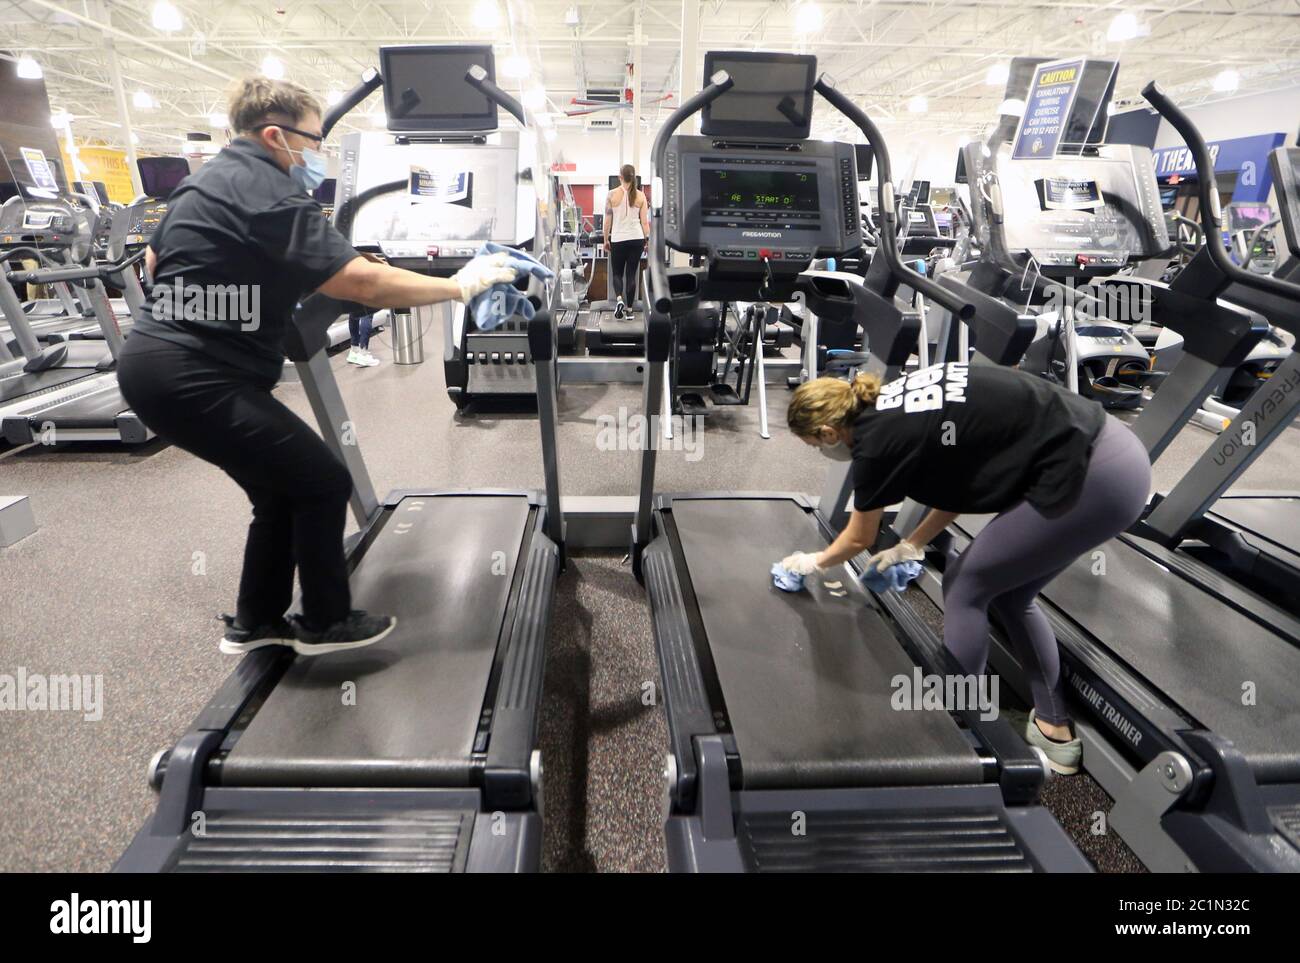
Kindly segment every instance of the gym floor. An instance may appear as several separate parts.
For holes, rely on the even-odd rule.
[[[102,871],[108,869],[153,808],[155,797],[145,784],[145,766],[154,752],[175,742],[235,664],[217,651],[215,614],[233,606],[248,511],[242,492],[218,471],[175,448],[156,442],[135,450],[81,444],[57,451],[38,446],[0,452],[0,491],[31,495],[40,530],[0,554],[0,671],[103,674],[105,695],[102,721],[88,723],[74,713],[13,712],[0,716],[0,871]],[[661,770],[667,739],[662,710],[642,705],[643,686],[658,675],[645,598],[619,553],[578,555],[561,579],[548,655],[541,739],[546,769],[544,869],[556,871],[658,871],[664,868],[660,826]],[[535,417],[498,413],[459,418],[444,392],[441,364],[432,352],[421,366],[392,366],[385,333],[371,344],[384,365],[363,370],[333,359],[377,492],[398,488],[542,487],[542,471]],[[768,396],[772,439],[759,439],[755,408],[728,408],[710,417],[696,452],[664,452],[660,459],[660,489],[819,490],[825,462],[784,431],[785,389],[773,388]],[[605,449],[601,418],[639,414],[639,385],[564,387],[561,398],[560,460],[564,490],[568,494],[624,495],[636,492],[637,452]],[[1091,813],[1109,803],[1096,785],[1083,776],[1052,781],[1043,797],[1101,870],[1139,869],[1122,843],[1087,833]],[[1292,427],[1242,480],[1241,488],[1293,488],[1286,466],[1300,463],[1300,430]],[[1168,487],[1211,441],[1208,432],[1188,426],[1157,466],[1155,487]],[[291,383],[277,390],[285,403],[311,422],[303,389]]]

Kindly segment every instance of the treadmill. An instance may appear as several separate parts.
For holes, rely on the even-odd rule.
[[[1300,700],[1292,683],[1300,674],[1300,621],[1186,555],[1148,537],[1140,525],[1081,558],[1045,588],[1038,599],[1060,642],[1066,689],[1074,696],[1075,724],[1084,744],[1083,766],[1115,801],[1107,824],[1154,871],[1300,871]],[[1114,145],[1065,159],[1063,177],[1104,199],[1106,225],[1092,223],[1100,214],[1047,206],[1020,164],[1040,165],[1039,178],[1051,178],[1054,160],[1013,161],[1004,145],[992,143],[965,149],[972,185],[983,185],[974,215],[985,242],[982,269],[1020,276],[1020,269],[999,259],[1033,256],[1040,265],[1080,263],[1089,257],[1074,238],[1110,236],[1107,257],[1120,260],[1157,248],[1163,221],[1147,149],[1135,147],[1127,165],[1114,164]],[[1238,364],[1267,327],[1261,316],[1216,298],[1220,267],[1203,250],[1171,284],[1118,275],[1103,283],[1143,287],[1154,314],[1184,337],[1187,350],[1132,426],[1154,460],[1180,431],[1218,378]],[[962,515],[927,552],[929,564],[917,583],[935,605],[943,607],[941,572],[955,551],[967,547],[989,518]],[[1152,84],[1142,92],[1184,137],[1205,176],[1213,168],[1203,142],[1182,113]],[[1000,633],[995,633],[989,664],[1027,699],[1028,692],[1016,657]],[[907,501],[890,524],[895,537],[911,531],[927,509]],[[1256,290],[1273,289],[1272,279],[1263,279]],[[1104,578],[1094,570],[1100,558],[1106,563]],[[1213,177],[1203,176],[1205,191],[1213,191]]]
[[[11,283],[0,283],[0,311],[8,322],[13,338],[13,349],[7,339],[0,337],[0,417],[19,415],[68,398],[109,379],[123,340],[103,284],[97,276],[78,285],[82,302],[91,305],[104,339],[40,343]],[[77,246],[89,244],[89,225],[66,200],[32,201],[17,195],[0,206],[0,261],[28,256],[54,263]],[[28,272],[8,271],[5,282],[25,281]]]
[[[983,721],[975,712],[902,712],[891,707],[891,691],[924,674],[948,671],[922,625],[906,636],[858,584],[855,570],[790,595],[773,588],[768,567],[792,549],[826,544],[832,533],[813,500],[799,493],[654,493],[655,445],[643,448],[639,499],[632,540],[634,570],[648,592],[670,736],[665,829],[668,864],[672,871],[1087,871],[1088,864],[1035,798],[1046,772],[1044,760],[1016,737],[1004,720]],[[700,310],[701,301],[786,301],[801,291],[815,310],[853,315],[864,325],[877,371],[897,372],[916,341],[917,328],[892,303],[901,262],[892,246],[869,277],[805,271],[815,258],[841,255],[861,247],[854,145],[807,139],[817,61],[809,55],[710,52],[706,57],[706,87],[672,114],[656,137],[652,160],[663,187],[663,205],[653,216],[644,411],[659,412],[663,396],[662,364],[667,358],[673,327]],[[884,141],[869,119],[823,77],[814,89],[866,133],[880,164],[882,202],[892,192]],[[927,295],[967,316],[972,306],[925,279],[916,280]],[[724,99],[731,88],[790,91],[780,106],[761,103],[762,97]],[[667,248],[701,256],[701,268],[667,268]],[[703,136],[674,135],[681,124],[702,110]]]
[[[555,452],[556,411],[554,345],[549,310],[540,310],[528,326],[536,363],[546,492],[401,490],[377,499],[328,358],[326,331],[342,304],[317,293],[303,302],[286,343],[324,437],[353,474],[351,506],[361,531],[347,541],[352,593],[356,606],[397,616],[397,627],[382,643],[305,660],[278,646],[248,653],[174,748],[154,757],[149,780],[160,792],[157,809],[116,864],[116,871],[365,872],[527,871],[539,868],[542,830],[541,762],[537,739],[545,644],[564,543]],[[401,117],[391,100],[432,116],[453,82],[473,88],[454,100],[455,109],[494,116],[497,103],[522,116],[522,109],[492,82],[490,46],[380,49],[386,71],[402,77],[403,90],[390,88],[389,117]],[[372,69],[325,117],[324,132],[384,82]],[[353,196],[335,212],[345,228],[367,199]]]
[[[80,386],[76,391],[64,392],[28,406],[19,413],[0,417],[0,434],[11,445],[27,444],[44,437],[61,441],[97,441],[136,445],[151,441],[156,435],[133,411],[122,396],[114,374]],[[144,199],[114,214],[105,250],[109,263],[9,273],[9,279],[37,283],[110,284],[122,290],[132,312],[145,309],[144,294],[135,273],[136,265],[143,261],[148,246],[166,211],[166,201]]]
[[[1159,498],[1145,518],[1144,533],[1168,547],[1186,552],[1294,614],[1300,616],[1300,491],[1228,491],[1246,469],[1292,426],[1300,407],[1300,357],[1291,349],[1267,378],[1242,405],[1236,417],[1174,487]],[[1272,276],[1291,283],[1289,289],[1250,287],[1243,268],[1227,271],[1220,266],[1219,296],[1261,313],[1269,323],[1295,336],[1300,335],[1300,243],[1300,147],[1273,150],[1270,160],[1289,257]],[[1203,206],[1203,217],[1211,212]]]

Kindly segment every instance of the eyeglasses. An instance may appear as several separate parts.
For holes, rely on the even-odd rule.
[[[275,123],[264,123],[249,129],[253,132],[259,131],[273,126],[299,135],[315,142],[318,147],[324,142],[324,135],[316,134],[283,124]]]

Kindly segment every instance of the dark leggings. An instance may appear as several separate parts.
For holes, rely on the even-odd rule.
[[[637,278],[641,255],[645,246],[644,238],[613,242],[610,246],[610,261],[609,265],[615,297],[622,297],[629,308],[637,299]]]
[[[349,315],[350,342],[352,347],[367,351],[372,332],[373,320],[373,314],[367,313],[361,315],[353,314]]]
[[[944,576],[945,644],[968,673],[983,673],[990,647],[988,613],[992,608],[1008,634],[1030,684],[1037,719],[1060,726],[1069,722],[1061,679],[1058,643],[1046,617],[1035,600],[1041,590],[1081,555],[1123,531],[1140,517],[1149,493],[1151,470],[1148,455],[1136,436],[1121,423],[1110,417],[1094,444],[1079,497],[1064,511],[1049,518],[1025,501],[993,518]]]
[[[351,605],[343,542],[351,479],[345,466],[310,427],[272,396],[269,386],[259,385],[237,369],[194,350],[139,334],[127,340],[119,360],[118,377],[123,397],[147,425],[167,441],[221,468],[244,489],[252,504],[253,517],[248,531],[236,615],[241,627],[263,626],[284,614],[292,602],[295,565],[301,585],[303,617],[310,627],[323,628],[347,616]]]

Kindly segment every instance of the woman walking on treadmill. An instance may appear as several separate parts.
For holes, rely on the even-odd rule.
[[[649,230],[648,204],[644,193],[636,188],[636,175],[633,165],[624,164],[619,173],[621,185],[608,193],[604,221],[605,248],[609,253],[609,269],[616,298],[615,318],[625,318],[636,300],[638,271]]]
[[[883,509],[908,497],[932,508],[907,538],[869,558],[868,565],[882,572],[896,564],[924,559],[923,549],[961,513],[996,514],[944,575],[945,645],[967,673],[983,673],[990,647],[988,615],[991,608],[1008,634],[1029,677],[1034,705],[1024,736],[1044,751],[1055,771],[1077,773],[1082,750],[1067,715],[1056,636],[1035,600],[1041,589],[1082,554],[1125,530],[1140,516],[1148,497],[1151,474],[1147,453],[1135,435],[1100,406],[1043,379],[1011,368],[954,363],[931,366],[881,386],[879,378],[859,373],[852,382],[823,377],[800,386],[789,405],[788,425],[800,439],[831,457],[852,458],[854,508],[844,531],[821,553],[796,553],[782,562],[788,570],[805,575],[828,571],[875,545]]]
[[[360,255],[329,222],[310,193],[325,178],[321,109],[314,96],[296,84],[254,77],[239,84],[227,114],[237,138],[178,188],[145,257],[154,286],[119,360],[118,377],[124,399],[158,435],[222,469],[244,489],[254,509],[245,550],[236,614],[226,616],[221,651],[237,655],[265,645],[289,645],[308,656],[375,643],[393,629],[394,618],[352,610],[343,542],[351,479],[346,467],[318,435],[271,394],[285,363],[282,340],[298,300],[313,291],[375,307],[404,307],[471,298],[517,275],[502,254],[476,258],[452,278],[432,278],[392,267]],[[286,620],[297,568],[303,614]]]

